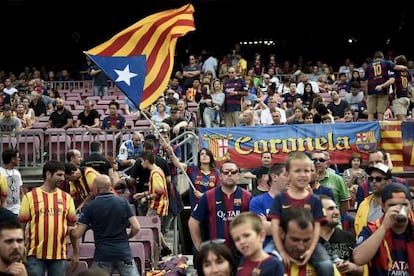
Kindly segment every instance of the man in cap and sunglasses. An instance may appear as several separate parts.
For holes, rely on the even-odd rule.
[[[366,169],[367,174],[369,175],[368,180],[371,184],[372,193],[363,200],[360,205],[355,216],[355,232],[357,236],[361,233],[362,228],[366,226],[368,222],[377,220],[383,215],[382,202],[381,198],[384,188],[388,185],[392,183],[392,176],[390,168],[386,165],[382,163],[378,163],[372,166],[371,166]]]

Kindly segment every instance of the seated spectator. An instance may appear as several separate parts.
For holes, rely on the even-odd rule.
[[[16,117],[21,120],[22,129],[27,129],[32,127],[33,123],[33,122],[30,118],[29,119],[27,114],[25,114],[25,111],[23,103],[18,103],[16,109]]]
[[[16,117],[12,116],[12,108],[10,105],[6,104],[3,109],[3,117],[0,118],[0,128],[1,132],[12,132],[17,133],[22,131],[22,125],[20,120]]]
[[[55,111],[50,115],[47,127],[50,128],[60,128],[67,129],[72,127],[73,125],[73,116],[71,112],[64,107],[64,100],[60,98],[56,100],[56,111]]]
[[[45,104],[41,99],[42,95],[35,91],[32,91],[31,94],[31,100],[29,104],[29,108],[33,109],[36,117],[39,117],[47,115],[47,109]]]
[[[84,111],[83,111],[78,115],[77,119],[76,124],[75,124],[77,128],[82,127],[86,129],[95,128],[99,128],[100,120],[99,122],[100,116],[100,115],[97,110],[92,108],[92,103],[88,98],[84,100]]]
[[[131,139],[125,141],[121,144],[118,156],[117,155],[116,161],[118,164],[118,169],[121,170],[125,169],[134,165],[137,160],[141,155],[143,150],[142,146],[143,138],[144,138],[142,134],[138,131],[134,131]]]

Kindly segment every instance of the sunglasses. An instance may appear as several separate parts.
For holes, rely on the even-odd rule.
[[[238,170],[231,170],[227,171],[221,171],[222,174],[227,175],[231,175],[229,174],[234,175],[238,173]]]
[[[223,244],[227,241],[224,239],[215,239],[211,240],[207,240],[201,243],[200,245],[200,249],[208,245],[213,244]]]
[[[323,158],[315,158],[313,159],[312,160],[312,161],[317,162],[326,162],[327,160]]]
[[[384,180],[389,179],[387,178],[378,176],[374,177],[370,177],[372,176],[368,177],[368,181],[373,182],[374,182],[375,179],[375,182],[380,182]]]

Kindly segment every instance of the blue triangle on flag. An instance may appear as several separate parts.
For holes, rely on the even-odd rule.
[[[92,55],[88,54],[88,55],[105,73],[122,92],[138,107],[141,102],[143,93],[146,71],[146,55],[120,57],[119,56],[109,57]]]

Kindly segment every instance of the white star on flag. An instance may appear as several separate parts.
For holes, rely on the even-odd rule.
[[[127,64],[123,71],[114,69],[114,70],[118,75],[118,77],[115,81],[115,82],[119,82],[124,81],[129,87],[130,85],[130,79],[137,76],[137,74],[130,72],[129,65],[130,64]]]

